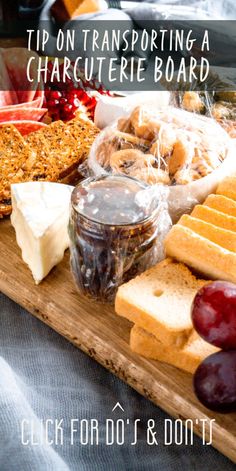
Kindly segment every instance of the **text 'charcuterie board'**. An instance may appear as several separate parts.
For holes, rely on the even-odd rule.
[[[76,291],[70,272],[68,251],[63,261],[38,287],[34,283],[29,270],[22,260],[20,252],[15,240],[15,234],[9,220],[2,220],[0,224],[0,290],[35,316],[41,320],[67,339],[144,396],[176,418],[187,419],[192,419],[195,426],[194,431],[201,436],[201,419],[215,419],[213,431],[213,446],[236,463],[236,414],[223,415],[211,413],[199,404],[192,390],[192,376],[173,367],[154,361],[147,360],[132,353],[129,347],[129,333],[131,325],[128,321],[116,315],[112,307],[95,304],[80,296]]]

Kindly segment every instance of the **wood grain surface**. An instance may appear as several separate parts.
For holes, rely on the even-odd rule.
[[[200,405],[192,392],[192,376],[168,365],[142,358],[131,352],[129,348],[129,333],[131,324],[123,318],[116,316],[112,307],[93,303],[78,294],[76,290],[70,272],[68,251],[63,261],[39,286],[35,286],[28,268],[22,261],[20,251],[16,244],[14,231],[10,225],[10,220],[0,221],[0,290],[35,316],[41,320],[67,339],[144,396],[176,418],[198,420],[194,430],[200,436],[202,430],[201,419],[215,419],[215,424],[213,428],[213,446],[236,463],[236,414],[223,415],[212,413]]]

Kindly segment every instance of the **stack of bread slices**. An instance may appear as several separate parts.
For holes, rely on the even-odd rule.
[[[214,279],[220,279],[236,283],[236,176],[226,177],[218,187],[216,193],[209,196],[203,205],[197,205],[190,215],[184,215],[168,234],[165,243],[167,258],[157,265],[119,288],[116,299],[115,307],[118,314],[127,318],[134,323],[130,337],[130,345],[132,350],[141,355],[171,364],[189,372],[193,373],[199,364],[210,354],[216,352],[217,348],[212,346],[201,339],[193,328],[191,317],[191,306],[196,293],[205,284]]]

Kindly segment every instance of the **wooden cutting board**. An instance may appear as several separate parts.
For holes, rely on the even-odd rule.
[[[224,415],[212,413],[200,405],[192,391],[192,376],[173,367],[154,361],[150,361],[138,356],[129,350],[129,333],[131,324],[115,314],[112,307],[94,303],[82,297],[76,292],[70,272],[68,251],[63,261],[39,286],[35,286],[28,268],[23,262],[18,248],[15,241],[15,234],[8,220],[0,221],[0,290],[35,316],[41,320],[97,361],[144,396],[173,416],[182,420],[191,419],[195,422],[194,430],[200,437],[202,433],[201,419],[215,419],[215,424],[213,428],[213,446],[236,463],[236,414]]]

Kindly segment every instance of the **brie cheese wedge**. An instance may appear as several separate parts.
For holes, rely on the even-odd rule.
[[[15,230],[17,242],[22,252],[22,257],[25,263],[29,266],[36,284],[39,284],[47,275],[53,267],[59,263],[63,258],[65,250],[69,247],[69,240],[68,229],[70,200],[73,187],[57,183],[45,182],[26,182],[28,183],[11,184],[12,202],[12,209],[11,222]]]

